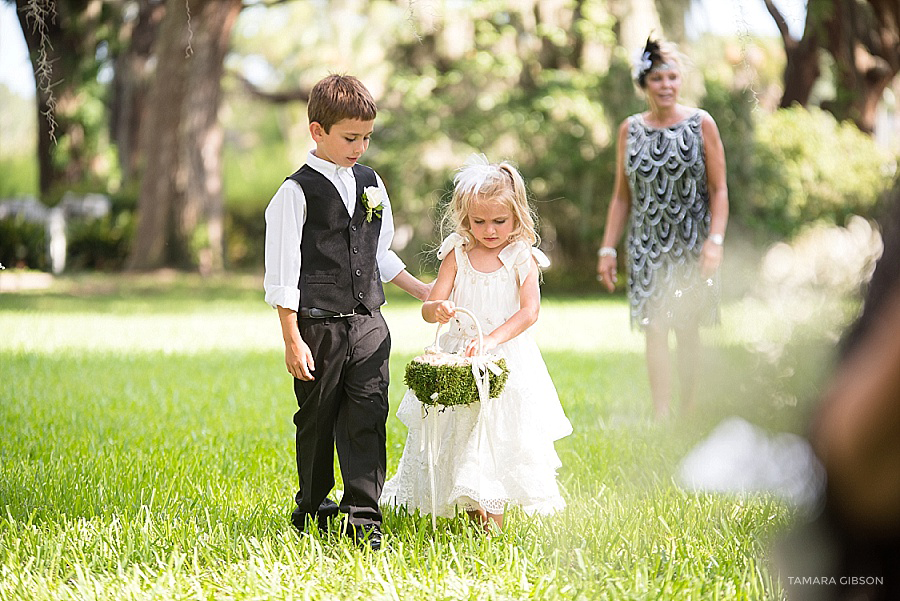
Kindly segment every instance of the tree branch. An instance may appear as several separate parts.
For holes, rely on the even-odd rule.
[[[243,86],[246,91],[252,95],[260,99],[273,104],[285,104],[298,101],[305,102],[309,100],[310,89],[306,88],[297,88],[290,90],[271,92],[261,89],[250,81],[243,75],[237,72],[232,72],[232,74]]]
[[[797,42],[791,35],[786,21],[784,17],[772,0],[764,0],[765,5],[776,24],[783,40],[786,49],[796,46]]]
[[[242,4],[243,8],[253,7],[258,6],[262,6],[266,8],[270,8],[274,6],[291,2],[296,1],[294,0],[247,0]]]

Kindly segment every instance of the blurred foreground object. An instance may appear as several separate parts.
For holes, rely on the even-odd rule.
[[[808,523],[799,525],[779,550],[781,572],[789,599],[843,600],[847,599],[888,600],[900,599],[900,180],[896,181],[890,196],[890,213],[884,228],[884,254],[878,262],[866,294],[862,314],[845,337],[832,378],[826,386],[810,430],[811,443],[827,474],[823,512]]]
[[[679,479],[682,486],[689,490],[737,494],[774,494],[796,507],[807,508],[814,504],[820,493],[823,480],[822,471],[807,441],[798,435],[787,433],[771,435],[762,429],[738,417],[732,417],[722,421],[700,444],[693,448],[680,464]]]

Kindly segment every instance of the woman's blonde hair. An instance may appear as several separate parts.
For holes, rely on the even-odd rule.
[[[536,216],[529,203],[524,179],[516,168],[508,162],[490,163],[484,155],[475,155],[459,170],[454,178],[454,187],[452,196],[444,216],[442,229],[446,232],[453,231],[464,238],[466,249],[471,249],[475,243],[468,217],[473,205],[484,202],[499,202],[510,210],[515,221],[513,232],[509,235],[509,242],[524,241],[530,245],[539,244],[539,237],[536,230]]]

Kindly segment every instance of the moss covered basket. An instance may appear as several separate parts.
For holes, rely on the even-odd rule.
[[[480,400],[472,369],[472,358],[446,353],[426,353],[415,358],[405,367],[405,383],[423,404],[431,406],[448,406],[467,405]],[[505,359],[494,356],[486,356],[479,359],[493,362],[499,369],[499,374],[489,370],[489,398],[497,398],[502,392],[509,374]]]

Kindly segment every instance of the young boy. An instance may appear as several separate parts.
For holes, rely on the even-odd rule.
[[[307,163],[283,182],[266,209],[265,274],[265,300],[278,311],[285,347],[286,368],[292,376],[299,409],[294,416],[299,487],[291,523],[302,532],[308,517],[325,529],[328,518],[342,512],[347,514],[346,534],[376,550],[381,547],[381,515],[378,503],[386,471],[386,424],[388,401],[390,335],[379,308],[384,302],[382,281],[390,281],[420,300],[427,298],[429,287],[407,272],[401,259],[389,249],[394,231],[390,203],[382,180],[372,169],[356,163],[368,147],[376,115],[376,104],[363,84],[353,76],[330,75],[312,87],[308,104],[309,129],[317,148],[308,154]],[[336,447],[344,485],[340,507],[326,497],[334,486],[333,459]]]

